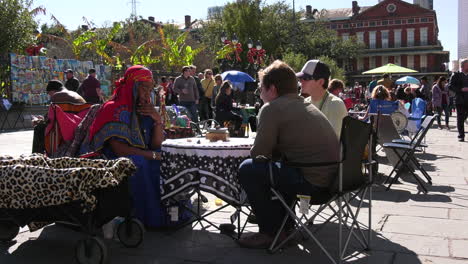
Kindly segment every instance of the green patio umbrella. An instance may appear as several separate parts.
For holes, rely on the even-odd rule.
[[[362,73],[363,74],[375,74],[394,73],[416,73],[417,71],[403,67],[393,64],[389,63],[389,64],[370,70]]]

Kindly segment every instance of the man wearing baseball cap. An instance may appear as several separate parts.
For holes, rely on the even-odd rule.
[[[344,102],[339,98],[327,91],[329,80],[331,73],[329,67],[324,63],[318,60],[310,60],[306,62],[301,71],[296,74],[301,83],[302,89],[302,93],[309,95],[305,100],[306,102],[310,102],[316,106],[327,118],[339,139],[340,136],[342,123],[343,118],[348,114]]]
[[[67,81],[66,79],[65,86],[66,88],[71,91],[78,92],[78,87],[79,89],[80,84],[79,80],[75,77],[74,78],[74,73],[72,69],[67,69],[65,72]]]

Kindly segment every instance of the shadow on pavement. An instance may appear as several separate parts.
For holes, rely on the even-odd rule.
[[[234,240],[224,235],[217,233],[193,230],[186,228],[169,236],[159,232],[147,232],[144,243],[138,248],[133,249],[125,248],[118,242],[111,240],[105,240],[108,250],[108,263],[168,264],[187,263],[217,263],[221,264],[236,263],[266,263],[270,264],[281,263],[331,263],[327,257],[311,239],[307,240],[297,239],[294,245],[272,255],[263,250],[244,249],[239,247]],[[83,235],[53,225],[43,229],[37,238],[25,241],[19,245],[0,245],[0,263],[45,263],[49,264],[76,263],[74,259],[74,250],[76,243]],[[372,251],[362,251],[360,246],[355,239],[351,239],[349,250],[345,255],[346,259],[345,263],[391,263],[397,253],[404,253],[409,255],[409,264],[417,264],[421,263],[415,253],[403,246],[393,242],[378,234],[372,233]],[[333,256],[337,256],[338,224],[330,223],[318,232],[316,236]]]

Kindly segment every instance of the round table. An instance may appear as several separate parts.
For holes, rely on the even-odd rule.
[[[241,189],[238,180],[238,169],[240,164],[246,159],[250,157],[250,150],[255,139],[249,138],[231,138],[226,142],[221,141],[211,142],[203,138],[184,138],[182,139],[169,139],[164,141],[162,145],[162,151],[161,174],[163,178],[162,190],[162,200],[166,200],[182,192],[196,188],[213,194],[227,202],[233,204],[240,204]]]

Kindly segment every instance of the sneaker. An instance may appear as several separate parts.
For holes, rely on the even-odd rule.
[[[460,142],[464,142],[464,138],[458,138],[459,143]]]

